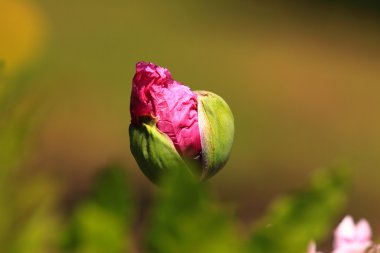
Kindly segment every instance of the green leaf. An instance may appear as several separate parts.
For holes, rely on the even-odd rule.
[[[195,179],[187,174],[182,170],[178,170],[177,172],[165,177],[159,190],[147,233],[145,244],[145,252],[154,253],[211,253],[215,252],[220,253],[243,252],[242,243],[240,240],[241,236],[235,228],[233,222],[232,215],[224,211],[222,206],[210,197],[204,185],[197,183]]]
[[[303,191],[283,197],[274,202],[267,214],[256,226],[251,237],[250,251],[257,253],[261,253],[276,252],[288,253],[306,252],[307,244],[312,240],[317,240],[331,232],[331,226],[341,211],[346,201],[347,176],[345,168],[339,167],[330,169],[317,171],[309,188]]]
[[[131,221],[131,210],[132,202],[124,170],[117,166],[113,166],[104,170],[97,177],[93,188],[90,194],[75,207],[69,220],[68,225],[62,236],[62,242],[61,246],[64,251],[82,253],[121,253],[126,251],[130,246],[129,235],[129,229]]]

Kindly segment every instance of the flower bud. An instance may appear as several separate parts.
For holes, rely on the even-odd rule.
[[[204,91],[192,91],[187,87],[174,80],[167,69],[157,66],[152,63],[139,62],[136,66],[136,73],[133,79],[131,99],[131,123],[129,132],[131,151],[143,173],[153,182],[157,182],[162,174],[169,173],[174,170],[184,169],[200,179],[206,179],[212,176],[222,168],[227,161],[230,153],[233,139],[234,129],[233,116],[226,102],[220,97],[210,92]]]

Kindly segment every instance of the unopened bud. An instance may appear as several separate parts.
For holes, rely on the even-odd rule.
[[[131,100],[131,111],[130,140],[131,150],[140,168],[147,177],[154,182],[158,181],[161,175],[174,170],[186,170],[200,179],[206,179],[217,173],[227,162],[232,146],[234,131],[234,122],[232,114],[226,102],[220,97],[210,92],[204,91],[193,92],[187,87],[172,79],[170,72],[166,69],[150,63],[140,62],[136,66],[136,73],[133,80]]]

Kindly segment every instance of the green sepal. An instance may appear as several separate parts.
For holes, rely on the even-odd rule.
[[[205,179],[209,178],[217,173],[225,164],[230,156],[234,135],[234,119],[231,111],[227,103],[219,96],[211,92],[205,91],[194,91],[198,96],[198,122],[200,130],[202,149],[202,163],[203,171],[202,178]]]
[[[189,167],[181,157],[174,147],[174,145],[168,136],[159,131],[154,122],[150,124],[143,123],[139,126],[131,124],[129,128],[130,142],[130,149],[142,172],[154,183],[158,183],[161,177],[168,173],[172,172],[174,170],[185,170],[192,174]]]

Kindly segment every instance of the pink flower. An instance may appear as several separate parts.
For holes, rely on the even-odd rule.
[[[353,218],[350,216],[346,216],[336,229],[334,235],[335,235],[334,240],[334,249],[333,253],[364,253],[369,247],[372,243],[371,239],[372,235],[372,232],[369,224],[366,220],[362,219],[355,225]]]
[[[362,219],[356,224],[351,216],[346,216],[341,222],[336,229],[334,233],[334,249],[333,253],[363,253],[367,252],[372,253],[380,253],[380,245],[373,244],[371,240],[372,234],[371,228],[368,222],[364,219]],[[314,242],[310,242],[307,253],[322,253],[320,252],[316,252],[316,246]]]
[[[182,155],[187,157],[196,158],[200,155],[202,148],[199,128],[198,124],[197,99],[197,95],[187,87],[172,79],[171,73],[165,68],[156,65],[152,63],[138,62],[136,65],[136,73],[133,79],[130,110],[131,114],[132,124],[141,124],[142,120],[148,118],[156,121],[157,128],[171,139],[177,151]]]

